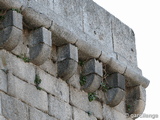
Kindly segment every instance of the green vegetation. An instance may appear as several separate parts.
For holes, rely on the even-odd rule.
[[[82,86],[86,84],[86,76],[83,76],[81,73],[80,76],[80,85]]]
[[[36,84],[36,88],[39,90],[43,89],[40,87],[39,88],[39,84],[40,84],[42,80],[40,79],[39,75],[36,74],[34,82]]]
[[[98,97],[97,98],[96,93],[88,93],[88,98],[90,102],[97,99]]]
[[[26,58],[26,55],[22,54],[21,55],[17,55],[18,58],[20,58],[25,62],[30,62],[30,60],[27,56]]]

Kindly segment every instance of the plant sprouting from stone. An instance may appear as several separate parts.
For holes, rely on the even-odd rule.
[[[18,12],[16,13],[21,13],[21,10],[20,9],[12,8],[10,10]]]
[[[40,84],[42,80],[40,79],[39,75],[36,74],[34,82],[36,86],[37,89],[40,90],[41,90],[41,87],[39,87],[39,83]]]
[[[103,92],[108,92],[106,91],[112,87],[107,86],[107,84],[103,82],[102,81],[100,85],[102,86],[100,87]]]
[[[86,76],[83,76],[81,73],[80,76],[80,85],[82,86],[86,84]]]
[[[84,64],[84,61],[80,60],[79,60],[78,64],[81,66],[85,65]]]
[[[98,97],[97,98],[96,93],[88,93],[88,99],[90,102],[97,99]]]
[[[30,60],[27,56],[26,58],[26,55],[22,54],[21,55],[17,55],[18,58],[20,58],[25,62],[30,62]]]
[[[132,106],[133,105],[127,105],[127,111],[130,111]]]
[[[88,115],[89,116],[93,115],[92,114],[90,111],[86,111],[86,112]]]

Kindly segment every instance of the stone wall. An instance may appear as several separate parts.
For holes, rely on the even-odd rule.
[[[142,76],[141,70],[137,67],[137,63],[135,42],[135,38],[133,30],[106,11],[91,0],[0,0],[0,120],[130,120],[135,119],[134,114],[142,114],[145,108],[146,98],[145,88],[149,85],[149,80]]]

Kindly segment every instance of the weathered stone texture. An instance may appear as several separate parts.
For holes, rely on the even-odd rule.
[[[53,96],[49,95],[49,114],[52,115],[61,120],[71,120],[72,118],[72,110],[71,106],[67,103],[60,100]]]
[[[37,88],[36,87],[25,82],[12,75],[13,74],[9,73],[8,82],[8,93],[13,96],[16,96],[14,97],[18,98],[35,107],[42,110],[43,111],[48,111],[48,97],[46,92],[37,90]]]
[[[8,72],[4,69],[0,69],[0,90],[5,91],[3,92],[7,92],[7,76],[6,72]]]
[[[60,79],[58,79],[54,77],[39,69],[38,70],[38,74],[40,78],[42,81],[40,85],[40,87],[47,91],[49,93],[54,95],[67,102],[69,102],[69,88],[67,84],[67,83]]]
[[[28,111],[28,106],[23,103],[22,102],[18,100],[3,93],[1,93],[1,103],[2,111],[3,117],[4,115],[7,119],[16,120],[28,120],[29,116]]]

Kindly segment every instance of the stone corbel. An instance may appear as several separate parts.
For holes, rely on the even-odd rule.
[[[37,65],[41,65],[42,64],[50,57],[51,51],[52,42],[51,37],[51,32],[45,28],[43,27],[40,28],[35,30],[31,32],[31,35],[29,37],[29,53],[32,64],[33,63]]]
[[[108,89],[106,93],[105,92],[106,100],[106,104],[112,107],[116,106],[117,105],[121,102],[125,95],[125,77],[119,73],[114,73],[112,74],[106,78],[106,83],[108,87],[109,91]]]
[[[84,88],[84,91],[92,93],[93,92],[94,92],[99,88],[102,81],[103,72],[102,67],[102,63],[101,63],[95,59],[91,59],[85,63],[82,69],[82,75],[85,76],[86,80],[85,86],[84,84],[82,87],[83,90]]]
[[[22,16],[19,12],[18,14],[16,11],[9,10],[11,11],[9,11],[4,15],[4,19],[1,24],[0,27],[0,47],[1,49],[5,49],[9,51],[13,50],[18,44],[20,39],[22,39]]]
[[[134,119],[138,117],[142,114],[145,108],[146,98],[146,92],[145,88],[140,85],[141,86],[137,86],[128,88],[126,96],[126,111],[130,116],[132,113],[132,119],[134,116]]]
[[[68,44],[58,47],[57,55],[58,59],[57,58],[58,64],[57,62],[58,73],[58,77],[62,78],[63,80],[67,80],[74,75],[77,69],[78,65],[78,51],[77,47],[76,47],[71,44]]]

